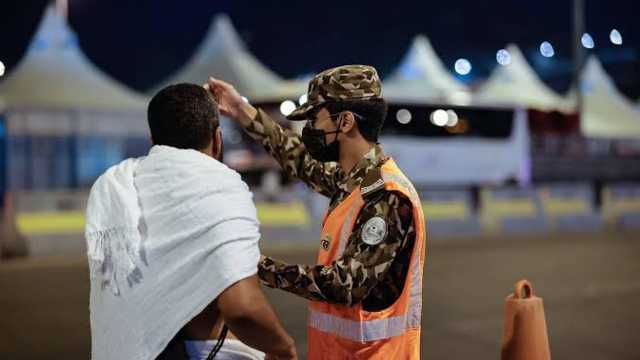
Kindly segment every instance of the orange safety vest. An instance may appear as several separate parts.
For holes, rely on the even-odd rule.
[[[393,160],[389,159],[381,167],[379,183],[370,186],[381,185],[382,181],[386,190],[400,192],[412,202],[416,237],[402,293],[398,299],[389,307],[380,311],[372,312],[365,311],[360,303],[350,306],[314,301],[309,302],[308,337],[308,360],[347,359],[420,359],[420,342],[422,302],[422,289],[423,267],[425,259],[425,224],[420,200],[413,186],[399,169]],[[325,217],[317,263],[326,266],[341,257],[354,226],[357,217],[365,202],[361,193],[368,190],[359,186]]]

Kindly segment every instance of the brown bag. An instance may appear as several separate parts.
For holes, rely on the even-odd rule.
[[[525,280],[521,280],[515,284],[515,291],[506,298],[505,305],[505,315],[504,330],[501,360],[551,360],[542,298],[534,296],[532,287],[529,281]]]

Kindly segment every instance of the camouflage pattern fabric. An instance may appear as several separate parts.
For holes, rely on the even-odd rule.
[[[289,264],[267,257],[260,262],[258,274],[263,284],[288,291],[308,299],[351,305],[362,302],[366,311],[382,310],[392,304],[400,296],[408,269],[415,238],[415,232],[412,205],[404,195],[381,188],[364,196],[365,204],[358,215],[353,231],[348,240],[342,257],[329,266],[313,266]],[[322,163],[311,158],[298,135],[284,129],[260,109],[257,116],[245,129],[250,136],[259,141],[289,175],[300,179],[308,184],[313,190],[331,198],[330,212],[371,174],[379,174],[379,168],[387,159],[381,146],[377,145],[346,175],[337,163]],[[387,232],[383,241],[375,245],[369,245],[362,241],[362,225],[374,217],[379,217],[385,220]]]
[[[369,100],[381,97],[382,90],[381,81],[375,68],[367,65],[345,65],[326,70],[314,76],[309,84],[306,103],[300,106],[286,117],[290,120],[303,120],[307,118],[307,113],[311,110],[327,102],[332,101]]]

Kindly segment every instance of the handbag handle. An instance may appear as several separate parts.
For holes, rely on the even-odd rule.
[[[534,297],[532,285],[531,284],[528,280],[524,279],[519,281],[515,284],[515,286],[514,297],[518,299],[526,299]]]

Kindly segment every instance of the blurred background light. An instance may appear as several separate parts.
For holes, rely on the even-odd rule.
[[[470,73],[472,69],[472,66],[469,60],[462,58],[456,61],[454,66],[455,68],[456,73],[460,74],[461,75],[466,75]]]
[[[554,48],[550,42],[546,41],[545,41],[541,43],[540,48],[540,53],[545,57],[549,58],[554,56],[555,52]]]
[[[459,118],[457,122],[454,126],[448,126],[444,129],[446,129],[448,133],[455,134],[462,134],[468,132],[469,128],[468,122],[466,119],[460,118]]]
[[[412,115],[410,111],[406,109],[401,109],[397,111],[396,116],[397,121],[402,124],[408,124],[411,120],[412,119]]]
[[[611,42],[616,45],[622,45],[623,41],[621,33],[616,29],[612,29],[609,37]]]
[[[585,33],[582,35],[581,42],[584,48],[591,49],[595,47],[595,43],[591,35],[587,33]]]
[[[446,111],[442,109],[438,109],[431,113],[430,119],[433,124],[437,126],[441,126],[441,127],[446,125],[449,117]]]
[[[511,56],[509,52],[505,49],[499,49],[496,55],[496,59],[499,64],[505,66],[511,63]]]
[[[458,122],[458,117],[457,113],[453,110],[448,110],[446,111],[447,115],[447,119],[446,126],[451,127],[456,126]]]
[[[290,100],[286,100],[282,102],[280,106],[280,111],[283,115],[287,116],[292,113],[295,109],[296,108],[296,104],[292,101]]]

